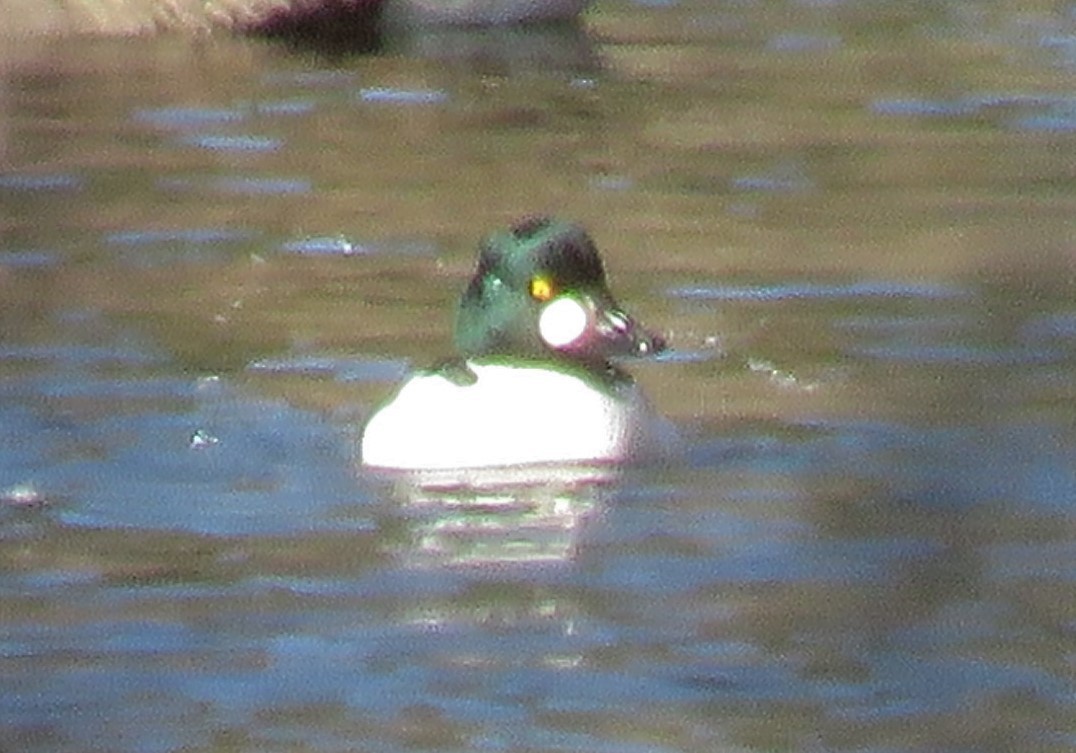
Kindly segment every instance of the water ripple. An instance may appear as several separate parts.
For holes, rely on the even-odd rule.
[[[781,163],[770,169],[761,173],[734,178],[731,182],[733,188],[740,191],[758,191],[770,193],[798,193],[810,191],[815,188],[815,183],[810,177],[802,165],[794,163]]]
[[[165,107],[161,108],[144,108],[135,110],[131,115],[134,120],[151,124],[157,127],[173,129],[185,129],[210,125],[239,122],[246,118],[247,114],[244,110],[236,108],[184,107]]]
[[[372,87],[361,89],[357,96],[361,101],[371,103],[381,103],[405,105],[431,105],[444,103],[449,99],[446,91],[434,89],[406,89],[387,87]]]
[[[1076,344],[1076,312],[1064,312],[1040,316],[1032,319],[1024,325],[1021,332],[1024,337],[1033,340],[1055,340],[1066,341]]]
[[[248,371],[276,374],[314,374],[331,376],[339,382],[389,382],[397,380],[405,374],[409,365],[406,361],[398,359],[385,360],[373,359],[345,358],[328,355],[293,355],[260,359],[247,365]]]
[[[236,175],[238,176],[223,176],[209,179],[189,178],[162,178],[157,181],[157,186],[164,190],[187,191],[213,191],[221,193],[253,195],[286,195],[307,194],[313,192],[313,183],[307,178],[267,178]]]
[[[267,83],[292,85],[304,88],[338,87],[354,83],[355,73],[334,69],[316,69],[285,72],[278,72],[266,74],[263,80]]]
[[[1069,133],[1076,130],[1076,99],[1068,95],[1008,94],[986,93],[948,99],[937,99],[914,97],[883,97],[875,99],[868,105],[872,113],[884,116],[934,118],[960,118],[993,116],[1000,125],[1020,131]]]
[[[281,115],[303,115],[311,113],[315,111],[316,105],[312,100],[306,99],[294,99],[290,100],[280,100],[261,102],[256,105],[256,109],[259,114],[272,116]]]
[[[838,49],[842,44],[841,36],[835,35],[819,34],[800,32],[790,32],[775,35],[767,42],[767,48],[774,51],[788,53],[826,52]]]
[[[280,249],[286,253],[307,256],[343,256],[381,254],[428,256],[437,253],[437,246],[433,241],[424,239],[393,239],[374,242],[354,241],[344,236],[313,236],[281,243]]]
[[[249,153],[276,151],[284,145],[283,139],[250,135],[198,134],[192,134],[179,139],[179,143],[213,151]]]
[[[956,343],[944,344],[916,343],[893,343],[887,344],[846,348],[847,353],[888,361],[900,361],[919,364],[942,364],[966,366],[992,366],[1046,364],[1064,360],[1067,355],[1058,349],[1013,347],[1009,348],[980,346]]]
[[[54,266],[59,262],[59,256],[56,252],[33,250],[0,250],[0,267],[6,267],[12,269],[36,269]]]
[[[0,190],[28,192],[76,191],[82,189],[84,185],[84,181],[80,176],[62,173],[52,174],[36,174],[0,173]]]
[[[666,292],[670,297],[692,300],[743,301],[829,300],[851,298],[903,298],[948,299],[964,296],[965,292],[959,288],[940,284],[923,284],[881,280],[832,284],[806,282],[742,286],[730,285],[690,285],[671,288]]]
[[[977,107],[972,103],[964,100],[936,100],[912,97],[902,98],[876,98],[870,105],[870,109],[873,113],[886,116],[917,117],[956,117],[970,115],[977,111]]]
[[[342,236],[317,236],[282,243],[281,248],[284,252],[306,256],[347,256],[372,253],[376,249],[371,245],[352,241]]]
[[[112,245],[127,246],[156,245],[161,244],[205,245],[248,241],[257,236],[253,232],[240,230],[219,228],[188,228],[184,229],[148,230],[134,230],[114,232],[105,236],[105,242]]]

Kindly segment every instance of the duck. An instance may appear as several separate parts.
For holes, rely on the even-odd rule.
[[[642,327],[614,298],[607,283],[603,261],[593,240],[578,223],[543,215],[528,217],[490,235],[480,244],[477,265],[460,298],[455,319],[454,355],[407,377],[391,397],[367,421],[361,437],[361,465],[373,469],[423,471],[579,463],[618,464],[648,452],[655,413],[621,360],[655,355],[667,348],[665,338]]]
[[[291,37],[328,37],[337,41],[352,37],[364,42],[376,36],[383,21],[395,29],[424,28],[439,26],[501,26],[575,21],[589,0],[109,0],[54,0],[48,3],[21,3],[17,0],[0,0],[0,36],[32,36],[44,33],[126,36],[170,30],[199,33],[218,28],[263,35]]]

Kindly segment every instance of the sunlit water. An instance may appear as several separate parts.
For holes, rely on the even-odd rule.
[[[4,48],[0,137],[0,748],[12,751],[494,750],[499,751],[1070,751],[1076,744],[1076,234],[1076,8],[1060,3],[1038,13],[1004,3],[598,3],[581,29],[388,39],[379,53],[329,57],[249,39],[37,40]],[[452,309],[481,234],[535,210],[583,220],[604,250],[616,295],[652,328],[667,331],[672,351],[629,367],[681,436],[673,457],[624,469],[551,469],[543,478],[475,479],[470,487],[369,477],[354,464],[361,421],[407,369],[447,353]],[[521,420],[560,420],[548,407],[521,406]]]

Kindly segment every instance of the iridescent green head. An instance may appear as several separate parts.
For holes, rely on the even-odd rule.
[[[664,349],[664,340],[642,329],[617,303],[607,287],[603,265],[594,242],[579,225],[547,217],[536,217],[523,220],[507,230],[496,232],[482,243],[476,271],[461,299],[456,326],[456,345],[461,355],[470,359],[516,358],[578,364],[590,370],[608,369],[613,357],[647,355]]]

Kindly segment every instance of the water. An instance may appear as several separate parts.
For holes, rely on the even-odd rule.
[[[1074,279],[1073,7],[1033,10],[1006,3],[634,3],[600,1],[578,29],[385,39],[377,54],[340,55],[228,37],[10,42],[0,56],[0,639],[0,748],[13,751],[480,750],[513,751],[1069,751],[1076,742],[1076,463],[1076,313]],[[361,421],[407,368],[445,355],[452,309],[482,233],[537,210],[582,220],[604,250],[617,297],[651,327],[667,332],[672,351],[630,368],[683,439],[675,457],[622,472],[426,489],[366,475],[355,464]]]

